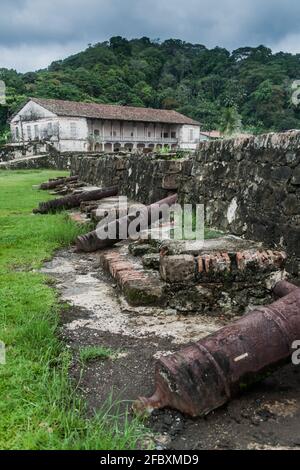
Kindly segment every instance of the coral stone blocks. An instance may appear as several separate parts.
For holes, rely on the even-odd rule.
[[[160,263],[160,273],[163,280],[169,283],[183,283],[193,281],[195,280],[195,257],[191,255],[186,255],[182,255],[162,256]]]

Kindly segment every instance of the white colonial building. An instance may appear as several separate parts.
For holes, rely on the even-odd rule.
[[[200,139],[200,123],[173,110],[162,110],[156,109],[74,102],[48,99],[31,98],[11,119],[11,130],[14,142],[19,142],[25,144],[37,142],[50,143],[59,151],[64,152],[74,151],[83,152],[112,152],[124,149],[131,151],[137,149],[147,152],[165,147],[173,149],[196,149]]]

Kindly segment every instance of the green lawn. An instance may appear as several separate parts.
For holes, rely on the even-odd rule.
[[[47,193],[32,189],[32,185],[36,185],[50,178],[65,173],[45,170],[28,171],[12,171],[0,170],[0,340],[6,344],[7,365],[0,365],[0,449],[135,449],[143,431],[136,420],[120,419],[120,416],[110,415],[108,403],[93,419],[86,418],[84,405],[75,392],[75,384],[71,384],[68,375],[68,369],[70,358],[65,346],[59,339],[58,330],[60,307],[55,290],[46,284],[46,277],[34,271],[60,247],[69,245],[80,232],[82,228],[69,220],[65,214],[45,215],[32,216],[32,210],[40,201],[51,197]]]

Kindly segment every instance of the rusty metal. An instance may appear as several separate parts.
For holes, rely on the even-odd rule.
[[[82,192],[61,198],[55,199],[40,203],[38,209],[34,210],[34,213],[47,214],[45,213],[53,212],[75,208],[80,206],[83,201],[91,201],[100,200],[104,198],[116,196],[118,193],[118,188],[116,187],[102,189]]]
[[[294,291],[299,287],[287,281],[281,281],[276,284],[273,290],[274,295],[279,298],[283,297],[289,294]]]
[[[80,189],[86,186],[86,183],[80,181],[78,182],[74,181],[76,182],[67,183],[60,186],[59,186],[50,192],[53,194],[58,195],[66,195],[72,193],[72,191],[77,190],[75,189]]]
[[[51,180],[45,183],[42,183],[39,188],[39,189],[44,190],[49,190],[54,189],[57,187],[68,183],[77,182],[79,178],[79,176],[73,176],[71,177],[64,177]]]
[[[223,405],[238,393],[244,386],[261,379],[267,371],[271,371],[286,362],[291,355],[293,342],[300,339],[300,289],[285,282],[280,282],[275,288],[276,294],[289,293],[269,306],[260,307],[228,326],[190,346],[172,355],[160,358],[156,367],[156,391],[151,398],[141,398],[133,405],[136,412],[150,412],[154,409],[168,407],[176,409],[193,417],[202,416]]]
[[[122,238],[120,234],[128,232],[128,228],[131,222],[136,218],[136,214],[132,215],[129,213],[128,215],[121,218],[109,224],[107,224],[106,229],[107,233],[110,229],[111,226],[116,228],[116,239],[100,239],[97,234],[96,230],[82,236],[79,236],[76,241],[77,248],[79,251],[90,252],[110,247],[120,242]],[[164,205],[173,206],[177,201],[177,194],[173,194],[175,195],[170,196],[147,207],[145,213],[141,216],[146,218],[147,224],[148,226],[156,221],[161,218],[161,214],[157,210],[158,219],[156,220],[151,219],[151,214],[154,214],[153,208],[158,208]],[[138,233],[141,227],[136,227]]]

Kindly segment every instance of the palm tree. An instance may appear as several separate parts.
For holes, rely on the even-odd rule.
[[[221,119],[220,132],[226,136],[230,136],[241,131],[242,124],[241,119],[241,117],[235,107],[226,107],[228,108],[224,108]]]

